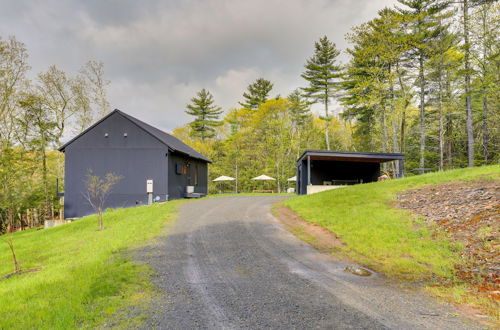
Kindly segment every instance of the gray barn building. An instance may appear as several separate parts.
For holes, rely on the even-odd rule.
[[[65,218],[81,217],[93,213],[93,210],[83,196],[85,189],[85,180],[89,170],[95,175],[102,176],[111,172],[123,177],[113,188],[111,193],[106,202],[106,207],[128,207],[147,203],[146,180],[153,180],[153,199],[161,201],[184,198],[187,186],[194,186],[194,193],[202,195],[207,194],[208,175],[208,159],[178,139],[131,116],[126,114],[119,110],[115,110],[58,149],[65,154],[65,177],[64,210]]]
[[[309,194],[332,189],[348,185],[373,182],[377,180],[381,173],[381,164],[388,162],[397,162],[395,167],[397,170],[396,177],[402,177],[404,165],[403,160],[405,154],[397,153],[353,152],[318,150],[306,150],[297,161],[297,173],[296,190],[299,195]]]

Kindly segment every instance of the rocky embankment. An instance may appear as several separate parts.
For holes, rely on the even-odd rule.
[[[485,180],[475,182],[443,184],[426,187],[417,190],[407,191],[398,196],[399,207],[410,210],[419,215],[424,216],[429,224],[435,224],[448,233],[452,239],[462,244],[465,248],[461,251],[462,261],[457,267],[457,273],[460,278],[474,285],[483,293],[496,300],[500,300],[500,181],[496,180],[490,181]]]

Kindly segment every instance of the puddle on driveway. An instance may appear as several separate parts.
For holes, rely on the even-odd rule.
[[[365,276],[363,277],[369,276],[372,274],[371,272],[365,269],[358,266],[354,266],[350,265],[352,266],[348,266],[343,270],[346,272],[350,273],[354,275],[361,276]]]

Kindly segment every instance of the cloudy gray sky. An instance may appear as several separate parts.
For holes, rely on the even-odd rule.
[[[0,0],[0,37],[14,35],[28,47],[33,75],[54,64],[73,75],[87,61],[92,59],[104,62],[106,76],[112,82],[107,91],[111,105],[168,131],[191,120],[184,112],[185,106],[200,88],[209,88],[217,103],[225,109],[235,107],[247,85],[259,77],[265,77],[274,83],[273,95],[285,95],[305,83],[300,77],[305,60],[312,54],[314,41],[325,34],[343,50],[348,46],[343,37],[354,26],[373,18],[379,9],[394,5],[395,0],[186,0],[181,1],[153,0],[67,0]]]

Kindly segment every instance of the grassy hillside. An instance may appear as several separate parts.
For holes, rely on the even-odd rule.
[[[427,226],[423,219],[417,219],[407,211],[396,209],[394,205],[398,193],[430,184],[435,184],[453,181],[464,181],[482,179],[500,179],[500,166],[491,166],[434,173],[397,180],[358,185],[307,196],[302,196],[289,199],[282,203],[308,221],[324,227],[335,233],[346,244],[341,249],[352,258],[381,272],[406,279],[423,280],[435,277],[454,279],[453,265],[460,261],[457,252],[462,246],[450,242],[444,233],[440,234]]]
[[[37,271],[0,279],[0,329],[12,328],[65,329],[79,327],[93,327],[118,310],[148,297],[147,268],[133,263],[123,251],[159,234],[162,228],[173,220],[173,214],[180,202],[170,202],[165,204],[107,211],[104,215],[105,230],[97,231],[97,220],[95,216],[89,216],[72,223],[46,230],[30,230],[11,235],[22,269],[26,270],[42,267]],[[7,245],[0,240],[0,278],[12,271],[11,255]]]

